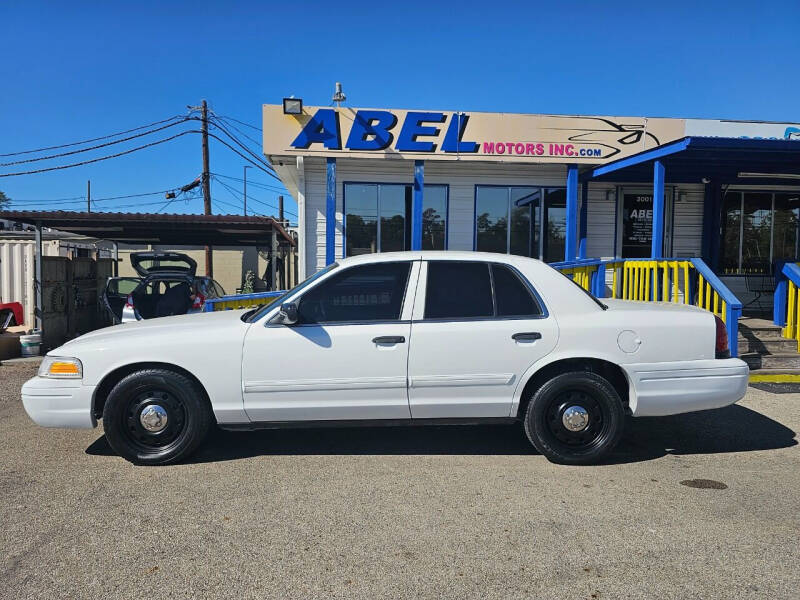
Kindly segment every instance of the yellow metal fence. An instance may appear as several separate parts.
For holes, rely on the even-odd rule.
[[[698,306],[715,314],[727,323],[728,317],[728,306],[717,287],[702,274],[689,259],[651,259],[633,260],[624,260],[594,261],[579,265],[571,264],[555,265],[561,272],[569,276],[582,287],[599,297],[604,297],[608,294],[611,298],[638,301],[682,303]],[[795,328],[800,336],[800,300],[797,301],[798,321],[795,321]],[[609,292],[606,289],[606,273],[610,269],[612,273]]]

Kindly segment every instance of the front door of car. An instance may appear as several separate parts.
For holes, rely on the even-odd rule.
[[[331,274],[306,291],[297,300],[298,323],[292,325],[258,322],[249,328],[244,342],[242,370],[244,408],[253,422],[317,420],[410,419],[407,391],[407,369],[412,301],[417,277],[420,261],[396,261],[334,268]]]
[[[557,324],[527,280],[512,267],[499,263],[442,260],[424,262],[421,270],[412,324],[412,339],[409,358],[409,401],[413,418],[453,418],[508,417],[520,378],[529,367],[554,349],[558,336]]]

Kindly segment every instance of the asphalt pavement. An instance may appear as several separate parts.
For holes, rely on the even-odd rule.
[[[297,430],[242,433],[214,432],[199,453],[186,464],[156,468],[136,467],[113,455],[101,430],[49,430],[37,427],[26,417],[18,395],[22,382],[36,372],[33,364],[0,367],[0,599],[153,598],[587,598],[727,598],[800,598],[800,453],[795,432],[800,428],[800,392],[780,386],[752,387],[743,402],[724,409],[672,417],[628,420],[624,441],[608,464],[589,468],[552,465],[530,448],[520,427],[506,426]]]

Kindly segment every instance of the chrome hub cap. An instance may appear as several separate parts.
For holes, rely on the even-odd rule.
[[[161,406],[157,404],[149,404],[141,412],[139,418],[142,427],[149,432],[156,433],[165,429],[168,420],[167,411]]]
[[[573,405],[565,409],[562,416],[562,422],[564,427],[571,432],[577,432],[582,431],[588,427],[589,423],[589,414],[587,410],[581,406]]]

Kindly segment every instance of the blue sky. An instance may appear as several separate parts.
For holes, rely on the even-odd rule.
[[[290,2],[195,2],[19,2],[0,5],[0,154],[72,142],[116,132],[177,115],[206,97],[215,113],[260,126],[260,106],[294,93],[308,104],[329,105],[335,81],[342,81],[350,106],[645,116],[752,119],[800,121],[800,83],[796,62],[800,52],[800,2],[788,2],[512,2]],[[192,181],[201,172],[200,136],[187,135],[177,140],[121,158],[45,174],[0,178],[0,189],[27,208],[79,208],[81,203],[27,201],[81,197],[90,178],[94,199],[170,189]],[[247,178],[273,188],[248,187],[255,210],[270,214],[279,190],[266,174],[251,169]],[[212,140],[211,171],[241,179],[244,161]],[[214,212],[239,212],[241,183],[228,178],[234,193],[213,182]],[[96,209],[146,211],[160,209],[159,195],[99,202]],[[169,212],[201,212],[202,199],[170,204]],[[32,165],[47,166],[103,155],[103,150]],[[141,140],[156,140],[182,128],[175,127]],[[239,124],[242,131],[257,139],[260,133]],[[138,146],[137,140],[107,150]],[[0,167],[2,174],[26,166]],[[294,203],[288,199],[287,210],[297,212]],[[26,157],[1,158],[0,163]]]

